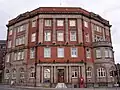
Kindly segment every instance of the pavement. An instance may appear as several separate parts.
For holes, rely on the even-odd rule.
[[[34,87],[20,86],[15,86],[11,87],[8,85],[0,85],[0,90],[120,90],[120,87],[108,88],[56,88],[58,89],[54,88],[46,88]]]

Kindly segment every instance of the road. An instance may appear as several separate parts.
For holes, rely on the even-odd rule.
[[[64,88],[58,89],[53,88],[55,89],[52,88],[45,88],[47,89],[43,88],[39,88],[29,87],[12,87],[5,85],[0,85],[0,90],[120,90],[120,88],[116,87],[118,88],[76,88],[72,89],[74,88],[70,88],[62,89]]]

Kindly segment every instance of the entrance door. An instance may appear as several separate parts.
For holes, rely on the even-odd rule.
[[[58,81],[59,83],[63,83],[64,81],[64,69],[58,69]]]

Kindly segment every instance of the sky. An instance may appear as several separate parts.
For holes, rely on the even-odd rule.
[[[113,49],[115,53],[115,61],[116,63],[120,63],[120,45],[120,26],[120,1],[118,0],[0,0],[0,40],[4,39],[5,41],[7,34],[7,30],[6,25],[10,19],[12,19],[19,15],[19,14],[24,13],[24,12],[33,10],[39,7],[80,7],[91,12],[93,12],[100,15],[104,18],[110,21],[111,26],[112,24],[111,31],[112,39]]]

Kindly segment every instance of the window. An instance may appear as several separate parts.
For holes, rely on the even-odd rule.
[[[20,32],[25,30],[26,29],[26,25],[22,25],[18,27],[17,28],[17,32]]]
[[[113,77],[114,75],[114,71],[112,70],[111,69],[109,73],[110,77]]]
[[[104,30],[106,31],[106,35],[110,36],[108,35],[110,34],[108,29]]]
[[[10,62],[10,54],[7,54],[6,58],[6,62]]]
[[[11,28],[9,31],[9,35],[12,35],[13,30]]]
[[[93,68],[89,67],[87,69],[87,78],[91,78],[92,74],[92,69]]]
[[[19,45],[25,44],[25,36],[21,36],[23,37],[16,38],[16,46]]]
[[[35,57],[35,48],[31,48],[30,51],[30,59],[36,58]]]
[[[21,54],[21,59],[25,59],[24,58],[25,54],[24,56],[24,51],[22,51]]]
[[[17,56],[17,60],[20,60],[21,54],[21,52],[18,52]]]
[[[24,51],[18,51],[20,52],[15,52],[14,55],[14,60],[20,60],[24,59]]]
[[[57,20],[57,26],[64,26],[64,20]]]
[[[15,52],[14,55],[14,60],[17,60],[17,52]]]
[[[89,38],[89,34],[87,33],[85,36],[85,40],[86,42],[90,42]]]
[[[31,37],[31,42],[35,42],[36,40],[36,33],[33,33]]]
[[[44,48],[44,57],[48,57],[47,58],[51,57],[51,49],[49,48]]]
[[[72,78],[77,78],[78,77],[78,73],[77,70],[72,70]]]
[[[84,27],[88,27],[88,22],[86,21],[84,21]]]
[[[12,41],[9,40],[8,43],[8,48],[11,48]]]
[[[50,69],[45,69],[44,72],[44,78],[50,78]]]
[[[32,23],[32,27],[36,27],[36,20],[33,20]]]
[[[112,50],[109,50],[109,57],[112,58],[113,57]]]
[[[64,36],[63,32],[57,32],[57,41],[64,41]]]
[[[33,67],[30,69],[30,78],[34,78],[35,76],[35,71]]]
[[[70,20],[69,22],[70,26],[76,26],[76,20]]]
[[[71,31],[70,34],[70,41],[76,41],[76,31]]]
[[[22,67],[20,70],[20,78],[23,79],[24,77],[24,69]]]
[[[100,49],[96,49],[96,58],[101,58],[101,50]]]
[[[51,26],[52,22],[51,24],[51,20],[45,20],[45,26]]]
[[[9,79],[10,77],[10,73],[8,69],[6,69],[5,79]]]
[[[77,51],[78,53],[77,49],[78,48],[71,48],[71,57],[77,57]]]
[[[64,48],[58,48],[58,57],[64,57]]]
[[[106,73],[105,75],[105,69],[104,68],[100,68],[98,69],[97,70],[97,76],[100,77],[105,77]]]
[[[12,74],[12,79],[16,79],[16,71],[17,70],[13,69]]]
[[[87,48],[86,51],[86,58],[91,58],[91,52],[89,48]]]
[[[108,58],[109,56],[109,50],[107,49],[105,49],[104,54],[105,52],[105,57]]]
[[[51,41],[51,32],[50,31],[46,31],[45,34],[45,41]]]

